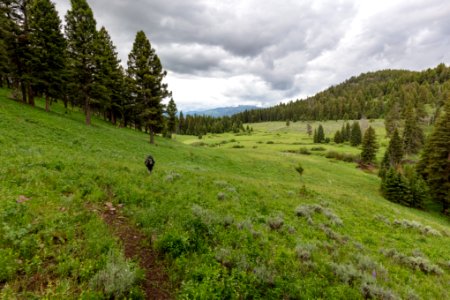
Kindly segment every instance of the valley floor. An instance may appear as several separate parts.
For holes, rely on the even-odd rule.
[[[377,298],[382,299],[448,299],[450,276],[450,220],[431,207],[426,211],[411,209],[389,202],[379,195],[380,182],[377,175],[357,169],[355,164],[326,158],[324,154],[330,150],[355,155],[361,150],[347,145],[314,145],[303,122],[250,124],[255,129],[251,135],[240,134],[207,135],[200,139],[190,136],[175,136],[172,140],[157,138],[157,145],[150,145],[144,133],[112,126],[98,119],[88,128],[82,123],[83,117],[78,111],[65,111],[56,103],[49,114],[44,111],[42,100],[35,109],[8,99],[9,90],[0,90],[0,297],[5,299],[24,298],[145,298],[146,283],[145,256],[127,254],[128,239],[110,228],[113,221],[101,218],[101,210],[115,208],[139,242],[136,253],[148,249],[157,264],[163,291],[161,297],[208,299],[236,298],[347,299]],[[369,124],[375,127],[381,144],[380,157],[386,146],[382,119]],[[155,171],[149,176],[143,161],[149,153],[156,159]],[[327,136],[342,127],[342,121],[323,122]],[[300,162],[305,172],[301,177],[295,170]],[[310,155],[294,153],[304,147]]]

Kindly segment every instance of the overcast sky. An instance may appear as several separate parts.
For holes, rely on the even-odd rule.
[[[137,31],[144,30],[168,72],[167,81],[180,110],[187,110],[246,104],[270,106],[280,102],[309,96],[362,72],[373,71],[387,68],[420,70],[436,66],[439,62],[450,63],[450,2],[446,0],[386,0],[368,1],[346,0],[315,1],[287,0],[216,0],[88,0],[96,18],[98,27],[105,26],[112,37],[124,67]],[[70,4],[70,0],[54,0],[62,20]]]

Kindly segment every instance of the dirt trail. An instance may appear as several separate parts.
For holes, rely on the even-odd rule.
[[[142,233],[130,224],[128,220],[121,214],[119,208],[114,207],[108,202],[101,214],[103,220],[107,223],[114,234],[119,237],[123,245],[126,258],[137,258],[139,262],[140,267],[145,270],[146,276],[142,286],[146,293],[148,299],[174,299],[172,292],[169,279],[164,266],[158,256],[155,250],[151,246],[151,241]]]

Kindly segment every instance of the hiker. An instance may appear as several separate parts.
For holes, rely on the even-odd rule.
[[[155,164],[155,162],[154,158],[150,155],[146,158],[145,163],[145,165],[147,168],[150,174],[151,174],[153,168]]]

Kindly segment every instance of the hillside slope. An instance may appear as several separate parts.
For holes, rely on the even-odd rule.
[[[416,107],[426,104],[431,105],[435,111],[450,94],[450,67],[440,63],[437,67],[418,72],[405,70],[383,70],[365,73],[353,77],[335,86],[330,87],[325,90],[305,99],[299,99],[286,103],[282,103],[273,107],[246,111],[233,116],[234,120],[239,120],[245,123],[252,122],[298,120],[329,120],[371,118],[383,118],[396,102],[403,110],[410,103]]]
[[[67,115],[56,105],[50,113],[6,99],[8,91],[2,90],[0,96],[0,217],[0,298],[48,297],[52,298],[83,297],[107,298],[112,294],[138,298],[144,295],[138,290],[139,276],[135,264],[123,258],[123,249],[95,211],[109,201],[115,206],[123,205],[123,212],[149,239],[168,265],[171,283],[179,298],[307,298],[342,299],[371,297],[376,298],[449,299],[448,283],[450,279],[450,221],[437,213],[413,210],[390,203],[378,195],[379,180],[376,175],[363,172],[350,163],[332,161],[320,155],[299,155],[284,152],[302,145],[311,146],[311,140],[303,133],[257,129],[251,136],[206,135],[201,143],[193,137],[178,137],[174,140],[158,138],[156,146],[149,145],[146,134],[126,129],[119,129],[96,119],[91,127],[83,126],[83,115],[72,110]],[[129,277],[116,279],[113,292],[107,288],[105,274],[111,274],[114,268]],[[143,161],[148,154],[155,156],[156,166],[152,175],[147,174]],[[300,161],[306,171],[301,179],[294,168]],[[355,151],[343,145],[341,151]]]

